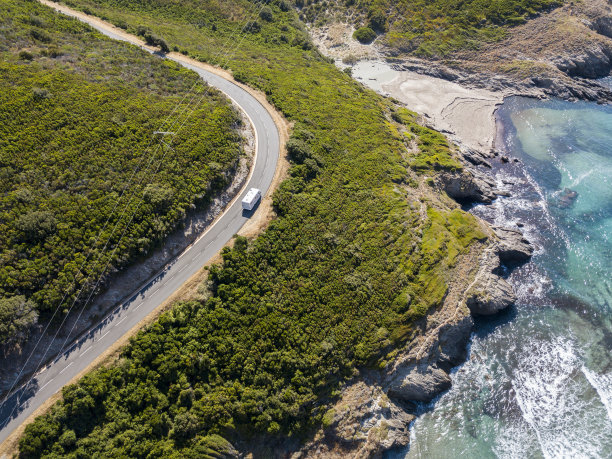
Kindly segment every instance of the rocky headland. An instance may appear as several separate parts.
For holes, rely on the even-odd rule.
[[[488,172],[493,162],[504,163],[517,160],[503,156],[495,148],[496,126],[495,111],[507,96],[519,96],[612,103],[612,90],[595,79],[609,76],[612,69],[612,1],[590,0],[555,9],[512,29],[504,41],[486,46],[477,52],[460,53],[451,60],[435,61],[403,56],[376,43],[369,48],[350,42],[350,27],[326,26],[313,31],[314,40],[324,54],[335,59],[339,66],[351,68],[353,76],[371,88],[400,102],[420,114],[424,123],[442,132],[458,145],[464,167],[462,171],[441,173],[435,179],[434,186],[461,204],[488,203],[507,193],[499,190]],[[495,314],[513,305],[517,298],[506,278],[512,268],[529,261],[534,249],[517,229],[489,226],[490,236],[487,243],[464,258],[457,269],[442,306],[430,312],[394,359],[381,370],[362,370],[343,389],[341,397],[326,414],[323,428],[293,457],[380,457],[385,451],[409,445],[410,440],[409,426],[418,414],[417,403],[430,402],[451,386],[450,370],[465,361],[475,316]]]
[[[396,357],[381,370],[367,369],[360,372],[343,388],[341,397],[324,417],[324,425],[310,442],[293,455],[294,459],[310,457],[380,457],[386,451],[407,446],[410,441],[410,425],[419,413],[417,403],[429,402],[451,387],[450,370],[465,361],[475,316],[495,314],[513,305],[517,301],[512,288],[505,278],[510,269],[530,260],[534,249],[519,230],[510,228],[489,226],[483,222],[489,232],[487,242],[473,249],[456,267],[442,306],[433,310],[418,323],[405,348],[400,349]],[[489,203],[501,193],[485,172],[491,160],[502,161],[494,155],[465,148],[461,158],[465,168],[459,173],[441,174],[434,185],[461,203]]]

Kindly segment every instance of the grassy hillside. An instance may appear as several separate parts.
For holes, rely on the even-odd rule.
[[[396,52],[413,54],[423,57],[450,57],[451,52],[465,48],[476,48],[483,42],[495,41],[504,37],[508,27],[523,23],[530,17],[540,12],[563,4],[564,0],[330,0],[293,0],[304,20],[314,23],[320,23],[331,18],[347,20],[359,27],[355,38],[370,42],[372,37],[384,33],[383,42]]]
[[[86,293],[109,262],[108,274],[144,255],[171,231],[194,204],[205,203],[208,196],[225,181],[224,175],[236,165],[240,152],[239,136],[234,128],[240,120],[231,106],[215,90],[205,97],[201,106],[188,117],[171,150],[159,148],[157,141],[147,150],[153,134],[197,80],[195,74],[125,44],[106,39],[83,24],[55,13],[33,0],[4,0],[0,5],[0,339],[6,345],[24,337],[28,325],[35,321],[37,313],[49,314],[58,307],[66,294],[61,310],[67,310],[79,288],[85,285]],[[23,318],[15,326],[6,324],[16,314]],[[121,239],[125,226],[133,213],[133,221]],[[137,206],[144,192],[144,202]]]
[[[74,0],[70,2],[135,32],[144,25],[178,49],[204,61],[228,39],[237,44],[227,62],[237,78],[263,91],[296,127],[287,148],[293,165],[288,178],[273,197],[278,216],[261,236],[251,242],[239,237],[233,249],[224,249],[222,265],[211,267],[207,293],[196,300],[179,304],[131,341],[116,364],[88,375],[78,384],[65,389],[63,401],[28,427],[20,443],[22,457],[64,455],[70,457],[216,457],[232,447],[226,442],[257,435],[305,437],[320,422],[329,402],[337,398],[340,383],[363,367],[380,368],[393,358],[394,350],[413,336],[415,322],[442,303],[454,267],[462,255],[485,237],[476,221],[430,187],[430,177],[440,170],[460,170],[453,148],[440,134],[418,125],[413,114],[379,97],[338,70],[312,48],[300,22],[285,2],[166,0]],[[245,31],[243,40],[233,34]]]

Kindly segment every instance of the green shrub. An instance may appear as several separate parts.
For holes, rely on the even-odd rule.
[[[354,32],[353,37],[360,42],[364,44],[368,44],[372,42],[377,36],[376,32],[369,27],[361,27]]]
[[[273,21],[273,14],[272,10],[269,7],[265,6],[267,7],[263,7],[259,14],[259,17],[263,20],[269,22]]]
[[[57,221],[52,212],[46,211],[32,211],[20,216],[15,224],[16,229],[21,233],[23,240],[32,241],[43,239],[55,231],[57,226]],[[45,90],[38,90],[42,92]]]
[[[27,337],[32,326],[37,323],[38,315],[36,310],[36,306],[32,301],[28,301],[24,295],[0,298],[0,346],[4,348],[4,351],[8,351],[13,345],[24,341]]]
[[[471,0],[361,0],[355,7],[348,3],[338,2],[336,8],[347,9],[357,17],[359,21],[367,20],[367,25],[373,30],[380,33],[388,32],[382,41],[396,52],[415,54],[422,57],[440,57],[447,56],[459,49],[476,49],[485,43],[502,39],[506,36],[507,28],[523,23],[530,17],[541,11],[562,5],[565,0],[503,0],[493,1]]]
[[[30,60],[34,59],[34,55],[30,52],[26,50],[23,50],[19,52],[19,58],[23,60]]]
[[[151,46],[155,46],[159,47],[161,51],[165,53],[169,52],[169,47],[164,39],[154,34],[149,32],[145,32],[143,36],[147,44]]]
[[[261,31],[261,25],[256,21],[248,21],[243,28],[243,31],[254,33],[257,33]]]

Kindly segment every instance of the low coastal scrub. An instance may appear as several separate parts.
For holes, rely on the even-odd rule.
[[[240,139],[235,129],[239,118],[227,101],[214,91],[204,98],[202,105],[187,119],[171,150],[157,147],[147,150],[153,131],[158,128],[197,80],[195,74],[125,44],[107,39],[77,21],[55,13],[33,0],[5,0],[0,5],[0,148],[0,299],[3,311],[13,305],[18,316],[23,304],[33,304],[43,318],[61,306],[62,312],[70,306],[81,287],[88,293],[108,262],[107,275],[143,256],[175,227],[193,205],[204,202],[211,191],[222,185],[240,155]],[[11,346],[26,336],[26,325],[36,321],[23,319],[18,326],[0,324],[2,343]],[[122,236],[123,230],[133,213],[133,221]],[[27,319],[35,319],[37,314],[26,314]],[[137,205],[144,190],[144,201]]]
[[[369,27],[361,27],[354,32],[353,37],[360,42],[366,44],[371,43],[376,37],[376,32]]]
[[[441,135],[418,125],[413,113],[402,110],[350,78],[313,49],[295,13],[282,1],[266,2],[272,19],[257,19],[258,29],[246,28],[264,4],[242,0],[197,2],[176,0],[170,8],[165,0],[70,0],[134,32],[142,25],[197,59],[229,67],[237,79],[259,89],[295,125],[287,149],[292,165],[289,175],[272,197],[277,216],[257,239],[235,238],[233,248],[224,248],[222,264],[210,267],[210,275],[199,299],[179,303],[131,341],[115,364],[86,375],[78,384],[63,389],[63,400],[27,428],[19,444],[22,457],[54,456],[203,457],[223,454],[235,440],[264,442],[289,437],[304,439],[323,422],[330,403],[337,399],[342,382],[358,373],[360,368],[379,368],[392,358],[388,355],[415,333],[415,323],[443,301],[459,258],[485,238],[476,219],[452,205],[423,182],[440,169],[460,167],[451,148]],[[212,59],[214,49],[223,49],[228,42],[241,44],[228,48],[228,59]],[[244,31],[244,38],[236,39],[235,31]]]
[[[383,40],[388,46],[402,53],[409,53],[424,57],[445,57],[455,50],[477,48],[481,43],[499,40],[505,36],[507,28],[524,23],[529,18],[543,11],[562,5],[564,0],[352,0],[348,1],[342,0],[329,1],[325,0],[294,0],[295,5],[299,8],[301,17],[306,21],[317,24],[331,18],[343,20],[348,16],[358,18],[356,26],[381,33],[387,32]]]

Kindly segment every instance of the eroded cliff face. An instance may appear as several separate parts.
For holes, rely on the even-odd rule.
[[[435,74],[442,78],[451,75],[453,80],[466,85],[530,96],[538,96],[538,92],[544,96],[605,102],[612,102],[612,91],[593,80],[609,75],[612,70],[612,3],[608,0],[584,0],[580,2],[569,2],[564,6],[542,14],[522,25],[510,29],[507,38],[502,42],[490,44],[474,52],[468,51],[456,54],[451,70],[441,63],[434,63],[428,67],[417,61],[404,63],[409,67],[415,67],[424,73]]]
[[[518,230],[499,227],[491,227],[483,222],[489,233],[488,240],[472,248],[471,252],[462,258],[452,273],[448,273],[449,287],[442,305],[432,311],[418,323],[413,334],[394,359],[381,371],[364,370],[343,388],[341,399],[326,413],[324,425],[310,442],[293,455],[294,459],[310,457],[380,457],[385,451],[408,445],[410,440],[409,425],[415,418],[415,402],[429,402],[451,386],[450,370],[465,361],[473,324],[473,316],[494,314],[512,305],[516,299],[510,285],[501,274],[509,269],[530,259],[534,249]],[[476,152],[467,152],[464,156],[465,169],[461,173],[442,175],[437,179],[438,187],[463,202],[489,202],[497,196],[494,184],[467,156],[475,154],[487,157]]]

